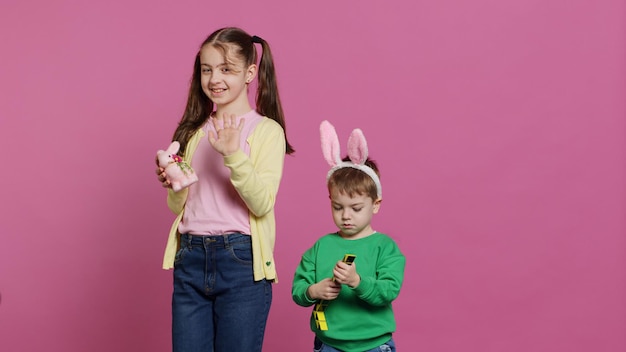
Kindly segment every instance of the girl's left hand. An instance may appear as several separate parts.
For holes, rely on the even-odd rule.
[[[239,125],[236,125],[236,117],[233,113],[229,116],[223,113],[222,119],[216,116],[212,121],[217,135],[217,137],[213,131],[209,131],[209,142],[215,150],[224,156],[227,156],[232,154],[239,150],[240,146],[240,135],[244,125],[244,119],[240,120]]]
[[[166,179],[165,174],[164,168],[161,167],[157,167],[156,172],[158,180],[159,180],[164,188],[172,188],[172,186],[170,182]]]
[[[360,282],[360,277],[356,270],[356,263],[348,264],[342,261],[338,261],[336,265],[333,270],[333,274],[336,282],[347,285],[352,288],[354,288],[358,286]]]

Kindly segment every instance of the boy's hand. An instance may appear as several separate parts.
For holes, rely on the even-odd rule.
[[[352,288],[354,288],[358,286],[360,282],[360,277],[356,270],[356,263],[348,264],[342,261],[338,261],[336,265],[333,270],[333,274],[336,282],[341,284],[345,284]]]
[[[328,278],[310,286],[307,290],[307,294],[311,299],[318,300],[332,300],[336,299],[339,294],[341,290],[341,283],[336,282],[329,278]]]

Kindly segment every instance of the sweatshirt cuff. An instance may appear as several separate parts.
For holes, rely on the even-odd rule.
[[[360,282],[358,286],[352,289],[355,293],[359,296],[366,294],[372,289],[374,283],[374,279],[372,278],[364,278],[362,275],[361,278]]]
[[[317,300],[315,300],[309,297],[308,292],[308,286],[304,293],[304,297],[307,302],[313,304],[317,302]]]

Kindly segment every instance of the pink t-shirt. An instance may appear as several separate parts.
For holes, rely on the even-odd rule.
[[[245,204],[230,181],[230,169],[224,166],[223,156],[212,148],[208,140],[208,131],[215,133],[212,116],[202,128],[207,134],[200,142],[192,158],[191,164],[199,178],[198,182],[190,186],[182,220],[179,226],[179,232],[195,235],[221,235],[229,233],[239,233],[250,234],[249,212]],[[253,110],[237,118],[237,125],[243,117],[245,121],[240,140],[240,148],[246,155],[250,156],[250,147],[246,140],[263,117]]]

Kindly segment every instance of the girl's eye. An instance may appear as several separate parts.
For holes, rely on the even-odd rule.
[[[207,73],[211,71],[210,69],[206,68],[205,68],[200,71],[203,73]]]
[[[337,211],[343,210],[341,209],[343,208],[339,207],[336,206],[332,208]]]

